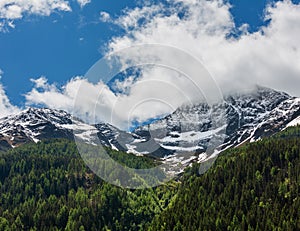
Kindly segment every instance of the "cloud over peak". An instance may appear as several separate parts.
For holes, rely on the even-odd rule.
[[[116,23],[126,32],[111,39],[106,46],[108,53],[114,53],[128,47],[146,44],[159,44],[176,48],[188,53],[197,59],[207,69],[223,92],[227,93],[243,89],[248,89],[257,84],[285,91],[296,96],[300,96],[299,86],[300,82],[300,4],[293,4],[290,0],[280,1],[266,7],[265,19],[268,23],[254,32],[249,32],[246,24],[238,28],[234,22],[233,16],[230,12],[230,5],[221,0],[176,0],[165,4],[161,3],[128,9],[118,18],[114,19],[108,13],[100,12],[100,18],[103,22]],[[142,122],[171,112],[178,106],[183,103],[187,96],[193,95],[190,86],[178,71],[156,66],[151,68],[144,68],[136,79],[131,73],[126,78],[117,80],[111,85],[101,81],[91,83],[83,77],[77,77],[72,79],[61,88],[49,83],[45,77],[34,80],[35,86],[26,96],[27,105],[44,105],[69,111],[84,119],[91,121],[95,119],[111,123],[125,129],[132,120]],[[174,63],[182,61],[176,55],[172,55],[167,58]],[[90,112],[96,110],[100,118],[91,118]],[[165,55],[160,49],[152,53],[158,57]],[[190,82],[198,82],[198,77],[192,76]],[[160,103],[149,100],[155,98],[162,99]],[[95,99],[97,99],[97,106],[95,110]],[[137,53],[132,56],[137,58]],[[128,58],[126,53],[124,58]]]
[[[123,15],[114,21],[127,32],[123,35],[114,37],[108,44],[109,53],[117,52],[127,47],[145,44],[160,44],[181,49],[199,60],[211,74],[222,91],[226,93],[243,89],[247,90],[256,84],[282,90],[294,95],[300,95],[299,87],[300,83],[300,28],[300,6],[287,0],[266,6],[265,20],[270,20],[268,25],[264,26],[255,32],[249,32],[246,25],[237,29],[230,11],[230,5],[220,0],[207,1],[203,0],[177,0],[172,3],[147,6],[125,10]],[[190,86],[178,72],[161,67],[145,68],[137,80],[133,81],[132,76],[114,83],[117,89],[125,89],[124,94],[116,93],[108,86],[101,82],[93,84],[82,78],[73,79],[60,91],[54,88],[42,91],[34,88],[26,97],[28,103],[42,103],[46,105],[62,108],[70,107],[67,102],[75,101],[75,91],[69,92],[75,86],[84,86],[78,94],[82,94],[82,108],[75,108],[78,114],[87,115],[94,105],[91,99],[97,99],[99,103],[98,107],[101,120],[112,123],[123,128],[127,126],[133,120],[140,122],[172,112],[174,108],[169,105],[180,106],[184,101],[191,91]],[[155,97],[169,103],[165,104],[146,100]],[[178,62],[178,56],[169,56],[170,61]],[[171,85],[179,87],[183,95],[178,93],[178,89],[170,87]],[[157,49],[156,56],[162,56],[161,51]],[[102,94],[99,99],[99,89],[102,89]],[[197,82],[197,77],[193,77],[192,81]],[[231,36],[238,31],[239,36]],[[137,52],[132,57],[140,56]],[[162,83],[169,83],[169,87]],[[107,14],[102,16],[107,18]],[[54,100],[57,96],[58,100]]]

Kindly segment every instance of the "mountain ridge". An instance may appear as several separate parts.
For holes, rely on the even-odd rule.
[[[182,106],[169,115],[144,126],[137,127],[133,132],[126,132],[106,123],[100,123],[96,125],[89,125],[65,111],[46,108],[29,108],[17,114],[5,117],[0,119],[0,151],[16,147],[29,142],[37,142],[44,139],[53,138],[61,138],[74,139],[74,135],[82,141],[95,145],[100,144],[118,150],[133,153],[137,155],[150,155],[163,160],[171,166],[171,171],[178,173],[193,162],[201,162],[230,147],[238,146],[246,142],[256,141],[264,137],[273,135],[289,126],[296,124],[300,121],[300,98],[290,96],[285,93],[262,87],[257,87],[256,91],[252,92],[228,95],[224,97],[224,101],[215,105],[210,105],[203,103]]]

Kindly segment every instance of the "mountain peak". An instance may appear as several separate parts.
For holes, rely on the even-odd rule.
[[[269,136],[278,132],[290,125],[299,123],[300,113],[300,99],[292,97],[285,93],[261,86],[257,86],[255,90],[237,94],[232,94],[225,97],[223,102],[215,105],[210,105],[203,103],[182,106],[169,115],[144,126],[139,127],[132,132],[121,131],[112,125],[103,123],[94,126],[86,124],[75,118],[65,111],[46,108],[28,108],[17,114],[0,119],[0,150],[18,146],[30,142],[37,142],[42,139],[53,138],[61,138],[74,139],[74,135],[85,142],[92,144],[101,144],[115,149],[129,152],[139,155],[151,155],[173,166],[168,171],[177,173],[183,171],[184,167],[195,161],[202,161],[209,158],[208,150],[211,143],[217,145],[212,150],[215,154],[230,147],[234,147],[246,142],[250,142],[258,140],[265,136]],[[218,140],[217,144],[211,141]]]
[[[245,90],[243,90],[239,92],[235,92],[227,93],[224,97],[224,99],[233,98],[249,98],[258,99],[276,98],[286,98],[284,99],[291,98],[291,96],[290,95],[284,92],[275,90],[274,89],[258,85],[253,86],[255,87]]]

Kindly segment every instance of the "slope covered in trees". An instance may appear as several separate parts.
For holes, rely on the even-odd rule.
[[[273,137],[235,149],[228,150],[219,157],[214,165],[206,174],[197,176],[199,165],[195,165],[186,171],[182,185],[177,193],[176,200],[161,214],[154,219],[150,230],[300,230],[300,218],[299,214],[300,208],[300,141],[299,137],[300,133],[300,127],[296,128],[291,128]]]
[[[158,188],[133,191],[119,188],[106,183],[89,171],[80,157],[74,143],[66,140],[53,140],[25,146],[0,154],[0,230],[68,230],[72,231],[81,230],[145,230],[145,225],[153,219],[154,215],[160,213],[168,204],[175,190],[169,190],[169,188],[177,185],[172,183],[167,186],[162,186]],[[121,163],[135,168],[147,168],[154,165],[153,160],[146,158],[141,158],[130,154],[108,150],[110,155]]]
[[[28,145],[5,152],[0,153],[0,230],[134,230],[265,230],[300,230],[300,219],[298,214],[300,210],[300,164],[299,160],[300,146],[300,127],[289,129],[271,138],[226,151],[218,158],[213,166],[204,175],[198,175],[200,165],[196,164],[186,170],[179,182],[171,182],[153,189],[129,190],[116,187],[103,181],[89,170],[80,157],[74,143],[66,140],[53,140]],[[107,149],[109,155],[121,163],[135,168],[149,168],[156,164],[152,159],[136,157],[132,155]]]

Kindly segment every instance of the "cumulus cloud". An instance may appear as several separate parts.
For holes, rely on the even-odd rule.
[[[74,93],[78,90],[78,86],[76,89],[76,84],[71,84],[77,79],[73,79],[69,81],[69,82],[66,86],[59,90],[55,85],[56,84],[49,84],[47,79],[43,76],[42,77],[35,79],[31,79],[31,80],[35,85],[34,87],[30,92],[25,95],[27,105],[45,105],[51,108],[62,109],[69,111],[71,111],[73,105]]]
[[[35,15],[48,16],[54,11],[72,11],[68,1],[62,0],[38,0],[40,1],[32,0],[0,0],[0,30],[4,31],[8,27],[14,28],[13,20],[21,19],[25,14],[31,15],[31,14]]]
[[[11,104],[8,98],[2,85],[1,83],[0,85],[0,118],[19,112],[19,109]]]
[[[110,110],[106,108],[113,104],[113,95],[106,85],[101,82],[94,84],[87,81],[87,80],[80,77],[76,77],[70,80],[67,84],[60,88],[59,88],[53,84],[49,84],[47,79],[45,77],[41,77],[37,79],[31,79],[35,84],[34,88],[29,92],[25,95],[26,101],[28,106],[33,105],[44,105],[51,108],[62,109],[67,111],[89,122],[93,121],[92,113],[95,109],[95,101],[92,99],[96,99],[99,97],[99,93],[101,89],[104,91],[103,96],[101,102],[103,106],[103,120],[108,120],[109,115],[106,115],[105,112]]]
[[[299,42],[300,34],[300,6],[289,1],[277,2],[276,4],[267,6],[265,20],[270,20],[270,24],[253,33],[248,33],[246,24],[240,28],[236,28],[230,10],[230,5],[219,1],[194,1],[176,1],[176,6],[168,8],[158,6],[138,8],[130,11],[117,21],[127,32],[125,36],[114,38],[109,45],[112,52],[132,45],[154,43],[169,45],[180,48],[201,59],[203,63],[212,74],[223,91],[247,87],[251,84],[259,84],[287,91],[292,94],[300,95],[299,89],[300,73],[299,68],[300,46]],[[236,30],[240,30],[241,36],[237,38],[230,37]],[[144,17],[146,21],[141,24],[138,22]]]
[[[124,35],[112,39],[108,45],[108,53],[113,53],[132,46],[146,44],[161,44],[183,50],[199,60],[208,70],[224,93],[244,89],[248,89],[253,85],[258,84],[286,91],[291,94],[300,96],[299,86],[300,82],[300,42],[300,5],[285,0],[266,7],[265,20],[269,20],[268,25],[261,28],[255,32],[249,32],[246,24],[237,29],[230,11],[230,5],[220,0],[205,1],[201,0],[176,0],[166,5],[160,4],[131,9],[127,9],[115,22],[125,30]],[[76,98],[81,100],[74,109],[78,115],[89,118],[89,113],[96,110],[100,120],[112,123],[125,129],[127,121],[142,121],[169,113],[195,94],[183,73],[166,67],[156,66],[151,68],[144,68],[137,80],[130,76],[115,82],[115,87],[122,92],[116,93],[104,82],[91,83],[82,78],[74,78],[62,88],[49,87],[42,90],[35,88],[26,96],[28,103],[43,104],[64,109],[71,109]],[[175,55],[168,55],[168,60],[179,65],[189,65],[186,61]],[[128,57],[138,57],[144,55],[138,52],[134,54],[125,53],[123,58],[128,61]],[[161,50],[154,50],[153,55],[160,58],[165,55]],[[201,79],[192,75],[190,81],[196,83]],[[241,34],[237,37],[231,35],[235,33]],[[95,107],[95,99],[97,99],[97,104]],[[77,93],[75,89],[81,89]]]
[[[7,96],[3,86],[4,85],[0,84],[0,118],[19,112],[19,109],[11,104]],[[2,76],[3,74],[3,72],[0,68],[0,80]]]
[[[154,87],[157,91],[164,92],[167,87],[170,88],[170,84],[157,80],[157,82],[143,80],[137,81],[135,85],[131,87],[130,94],[118,94],[114,92],[104,83],[100,81],[97,83],[92,83],[81,77],[77,77],[70,80],[67,84],[58,89],[54,84],[49,84],[48,82],[44,82],[45,78],[41,78],[34,80],[35,86],[32,90],[25,95],[28,106],[35,105],[43,105],[52,108],[61,109],[65,110],[90,123],[109,122],[123,129],[129,129],[133,120],[143,121],[160,115],[167,114],[176,108],[165,108],[164,101],[171,105],[184,102],[174,97],[174,94],[162,94],[161,100],[153,102],[153,100],[145,101],[145,99],[151,99],[155,96],[151,95]],[[127,83],[122,86],[120,82],[115,82],[119,88],[126,88]],[[139,105],[142,101],[143,104]]]

